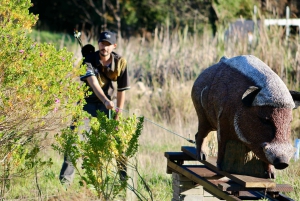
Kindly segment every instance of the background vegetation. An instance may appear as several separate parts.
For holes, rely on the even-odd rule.
[[[215,35],[218,30],[220,25],[227,25],[241,16],[246,19],[252,19],[253,10],[253,6],[256,5],[260,13],[267,18],[284,18],[286,14],[285,6],[289,6],[291,11],[291,17],[294,18],[300,15],[300,2],[296,0],[67,0],[63,1],[57,0],[48,1],[38,0],[31,0],[34,5],[29,11],[40,16],[36,28],[53,32],[62,32],[71,34],[74,28],[85,32],[88,40],[93,38],[97,38],[100,31],[108,29],[117,33],[119,37],[126,38],[137,35],[142,36],[153,34],[157,27],[163,27],[171,30],[178,29],[188,26],[189,32],[196,33],[203,33],[205,28],[211,31],[205,33]]]
[[[68,76],[64,73],[73,71],[68,67],[80,64],[81,55],[79,45],[75,43],[72,33],[74,27],[83,32],[84,43],[89,42],[97,47],[97,33],[105,27],[120,33],[117,51],[128,60],[131,84],[132,89],[127,92],[126,109],[125,113],[145,116],[144,128],[140,140],[140,148],[136,159],[140,173],[149,186],[155,200],[172,200],[172,188],[170,175],[166,175],[166,160],[164,156],[164,151],[179,151],[181,146],[194,146],[184,139],[193,139],[197,129],[197,120],[190,96],[191,89],[193,82],[202,70],[215,63],[224,55],[229,57],[244,54],[252,54],[258,57],[270,66],[283,80],[290,90],[299,90],[299,38],[297,34],[287,40],[283,39],[284,28],[280,27],[261,28],[254,36],[254,41],[250,44],[247,38],[230,38],[225,41],[224,36],[228,22],[241,16],[253,17],[251,6],[256,2],[260,10],[258,18],[271,15],[280,17],[284,16],[285,5],[289,4],[296,16],[298,5],[297,1],[204,1],[192,1],[200,7],[195,11],[189,10],[195,6],[188,1],[98,1],[105,4],[106,14],[102,16],[94,12],[95,8],[104,9],[100,4],[93,8],[82,4],[90,1],[54,1],[32,1],[35,6],[30,10],[40,14],[40,19],[33,33],[24,32],[39,44],[44,44],[54,55],[67,54],[69,59],[68,66],[60,63],[55,70],[63,70],[62,76]],[[44,160],[52,159],[47,168],[36,166],[25,175],[17,175],[9,178],[9,186],[2,185],[2,195],[5,199],[42,200],[92,200],[96,198],[87,188],[78,186],[79,177],[67,190],[58,182],[58,176],[63,158],[49,147],[54,141],[54,134],[58,133],[60,129],[48,131],[47,138],[35,138],[34,144],[42,148],[35,152],[33,159],[40,158]],[[299,190],[299,161],[292,161],[290,167],[282,171],[277,171],[277,182],[292,184],[295,190],[287,195],[296,200],[300,199]],[[295,110],[292,125],[292,140],[299,137],[299,110]],[[212,155],[216,155],[216,144],[213,137],[208,146]],[[21,43],[7,44],[3,49],[12,55],[13,51],[9,45],[16,47]],[[110,3],[116,8],[120,7],[119,15],[114,15],[110,7]],[[7,22],[3,19],[14,19],[7,15],[1,14],[0,19],[1,23]],[[46,69],[50,74],[53,63],[44,61],[40,63],[49,65]],[[72,53],[71,57],[64,51],[55,53],[65,47]],[[222,13],[230,9],[235,9],[232,16]],[[2,69],[12,69],[6,62],[2,62]],[[44,130],[37,130],[37,136],[45,136]],[[91,22],[84,19],[93,14],[99,18],[91,18]],[[64,121],[59,127],[68,127],[68,121]],[[80,90],[71,91],[65,94],[77,94]],[[240,8],[246,7],[249,12],[243,13]],[[33,107],[28,107],[23,110],[30,113]],[[169,7],[167,3],[177,3],[175,7]],[[118,21],[116,16],[120,16],[121,28],[118,26]],[[40,62],[40,50],[35,59]],[[26,1],[15,0],[9,2],[21,3]],[[66,6],[75,6],[77,2],[79,6],[75,8]],[[138,187],[140,191],[145,191],[142,187]],[[124,195],[120,195],[120,200],[124,199]],[[6,170],[3,165],[2,175]],[[17,82],[12,86],[20,86]],[[54,119],[62,120],[53,115]],[[1,83],[1,88],[7,86]],[[197,10],[197,17],[193,19]],[[132,35],[136,31],[140,34]],[[53,9],[51,13],[48,9]],[[123,12],[127,11],[126,16]],[[182,137],[177,136],[174,132]]]

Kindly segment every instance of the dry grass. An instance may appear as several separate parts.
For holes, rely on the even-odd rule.
[[[166,128],[189,139],[194,139],[194,135],[197,130],[197,118],[191,101],[190,94],[193,82],[198,74],[205,68],[217,62],[224,55],[229,57],[246,54],[252,54],[256,56],[266,63],[278,74],[291,90],[299,90],[298,76],[299,62],[299,47],[297,44],[298,38],[291,39],[288,43],[282,40],[282,29],[274,27],[270,29],[262,29],[256,37],[256,43],[250,48],[246,39],[237,41],[235,38],[225,42],[221,34],[214,38],[206,34],[199,36],[192,35],[176,32],[167,37],[161,37],[165,32],[157,32],[153,40],[153,44],[144,48],[138,45],[133,45],[140,41],[132,41],[118,48],[127,59],[132,73],[132,89],[127,93],[129,98],[127,102],[129,108],[139,109],[140,114],[147,118],[157,122]],[[146,122],[143,134],[140,139],[141,147],[138,157],[140,165],[139,166],[146,176],[149,172],[153,173],[165,174],[166,168],[166,161],[163,155],[164,151],[179,151],[182,146],[194,146],[183,139],[173,134],[158,127],[150,122]],[[291,177],[289,172],[297,169],[299,163],[295,162],[284,172],[278,170],[278,178],[286,177],[285,183],[290,184],[289,180],[294,181],[293,186],[296,192],[299,187],[297,179]],[[299,136],[299,109],[294,111],[294,120],[292,123],[292,140]],[[212,155],[216,155],[216,151],[217,145],[214,137],[210,144],[210,151]],[[300,196],[296,194],[288,194],[293,198],[297,200]],[[134,80],[140,80],[143,84],[139,83]],[[148,75],[152,76],[150,81]]]

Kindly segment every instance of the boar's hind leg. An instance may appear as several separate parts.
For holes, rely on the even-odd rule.
[[[225,123],[221,121],[220,125],[217,132],[218,141],[218,145],[217,162],[217,166],[219,170],[222,170],[222,164],[224,160],[225,156],[226,149],[226,145],[229,140],[228,136],[229,136],[228,130],[227,132],[225,129],[225,131],[220,128],[225,128],[221,125],[223,124],[224,125]]]
[[[225,143],[221,142],[218,142],[218,147],[217,162],[217,166],[219,170],[222,170],[222,163],[224,159],[226,147],[226,141]]]
[[[199,119],[198,131],[195,136],[196,145],[197,151],[197,160],[206,160],[206,154],[204,150],[205,146],[203,142],[205,141],[203,140],[207,137],[208,133],[212,130],[211,129],[208,125],[210,124],[206,121],[204,120],[200,121]]]

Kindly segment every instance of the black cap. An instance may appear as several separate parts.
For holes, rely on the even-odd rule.
[[[105,31],[100,34],[100,39],[99,37],[98,43],[101,42],[106,41],[110,43],[111,44],[116,44],[116,35],[113,33],[109,31]]]

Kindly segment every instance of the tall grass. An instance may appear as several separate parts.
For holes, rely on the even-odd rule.
[[[133,76],[132,80],[141,80],[145,86],[143,90],[135,83],[132,84],[133,89],[128,92],[129,98],[127,102],[129,108],[140,108],[143,115],[161,123],[164,127],[169,128],[187,138],[192,138],[196,132],[197,128],[197,118],[191,102],[190,93],[193,82],[203,69],[217,62],[223,56],[231,57],[239,55],[250,54],[255,55],[271,67],[282,79],[291,90],[299,90],[298,76],[299,62],[299,54],[298,35],[288,41],[282,40],[284,31],[279,27],[262,28],[254,39],[254,43],[249,44],[247,38],[231,38],[226,41],[222,32],[213,37],[208,33],[201,35],[190,35],[184,32],[176,31],[167,36],[163,30],[155,32],[151,46],[144,49],[139,46],[127,45],[122,46],[122,54],[128,59]],[[141,165],[141,169],[148,173],[148,168],[164,174],[166,163],[162,153],[165,151],[176,151],[180,150],[180,146],[187,145],[192,145],[168,132],[166,133],[150,123],[150,125],[146,125],[144,133],[141,139],[141,148],[138,161],[142,164],[148,164],[151,159],[156,162],[150,167]],[[299,181],[289,171],[296,171],[299,165],[296,161],[285,171],[278,171],[278,175],[277,179],[280,183],[284,177],[285,179],[283,183],[292,183],[296,191],[287,194],[298,201]],[[299,110],[295,110],[292,125],[292,140],[299,137]],[[137,72],[142,74],[137,76]]]
[[[126,109],[129,113],[133,113],[144,116],[146,119],[143,132],[140,138],[140,148],[137,157],[139,171],[152,190],[154,200],[171,200],[172,196],[171,183],[171,176],[166,174],[166,160],[163,152],[170,151],[180,151],[181,146],[194,146],[185,139],[193,139],[197,129],[197,117],[190,96],[193,82],[202,70],[219,61],[222,56],[230,57],[245,54],[253,54],[269,65],[279,75],[289,88],[295,90],[299,90],[299,41],[298,36],[287,41],[282,40],[283,29],[276,27],[270,28],[263,28],[255,36],[254,44],[249,44],[247,38],[232,38],[225,40],[224,31],[220,31],[213,37],[209,32],[201,35],[190,34],[187,29],[172,31],[165,29],[157,29],[153,34],[152,38],[147,40],[138,37],[120,40],[116,51],[127,59],[131,83],[131,89],[126,94]],[[48,195],[57,195],[61,198],[77,194],[84,197],[90,196],[88,191],[81,192],[75,187],[63,192],[61,185],[56,184],[62,160],[61,156],[53,155],[58,158],[50,175],[56,175],[50,180],[45,177],[45,170],[38,173],[42,183],[53,182],[54,186],[41,189]],[[290,167],[283,171],[278,171],[277,182],[292,184],[295,191],[287,194],[295,200],[299,200],[299,178],[294,176],[299,174],[299,162],[292,162]],[[292,139],[299,137],[299,110],[295,110],[292,125]],[[77,60],[81,58],[79,45],[68,44],[68,49],[72,50]],[[215,138],[210,143],[211,153],[216,154],[216,147]],[[18,186],[17,192],[7,197],[18,198],[18,194],[25,194]],[[66,41],[65,36],[56,41],[61,45],[62,40]],[[97,41],[90,42],[97,47]]]

